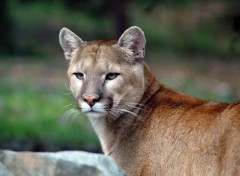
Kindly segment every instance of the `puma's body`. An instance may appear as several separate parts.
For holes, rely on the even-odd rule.
[[[104,153],[115,159],[128,175],[133,176],[170,175],[168,176],[182,175],[217,176],[240,175],[240,103],[226,104],[221,104],[209,101],[205,101],[182,94],[165,87],[158,82],[142,59],[144,55],[145,40],[144,35],[140,29],[136,27],[132,27],[125,32],[118,41],[114,42],[97,41],[88,43],[83,41],[70,31],[64,28],[60,34],[60,42],[65,52],[65,56],[70,62],[68,73],[72,92],[76,99],[80,110],[87,114],[101,142]]]

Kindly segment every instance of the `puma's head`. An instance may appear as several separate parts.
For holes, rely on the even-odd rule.
[[[140,100],[144,92],[144,68],[143,64],[144,52],[146,40],[143,31],[139,28],[134,26],[126,30],[122,35],[118,41],[96,41],[88,42],[84,41],[75,34],[66,28],[62,29],[59,34],[60,44],[62,46],[66,58],[69,62],[68,74],[70,82],[70,88],[75,98],[76,98],[79,109],[91,117],[100,117],[108,115],[111,117],[119,117],[121,114],[131,110]]]

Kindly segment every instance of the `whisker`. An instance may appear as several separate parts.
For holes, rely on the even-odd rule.
[[[70,110],[68,110],[63,114],[63,118],[64,122],[67,122],[70,116],[72,115],[73,111],[71,108]]]
[[[62,116],[64,122],[70,121],[69,120],[71,117],[70,123],[72,123],[73,119],[74,119],[78,116],[76,115],[79,115],[79,111],[75,109],[73,109],[73,108],[68,110],[63,114],[63,118]]]
[[[56,90],[60,93],[68,96],[72,94],[70,88],[67,88],[69,87],[65,84],[67,83],[64,84],[66,90]]]
[[[64,83],[66,89],[70,91],[71,91],[71,90],[66,82],[65,81],[65,85]]]
[[[121,101],[122,102],[127,103],[133,105],[144,107],[149,108],[145,105],[140,103],[135,103],[127,101],[121,100]],[[114,101],[112,102],[117,103],[121,102],[119,101]]]
[[[118,116],[122,115],[121,114],[120,112],[113,110],[112,111]]]
[[[110,110],[106,111],[113,116],[113,117],[118,118],[118,117],[115,112],[114,112]]]
[[[70,92],[66,92],[59,90],[57,91],[60,93],[68,96],[72,95],[72,93]]]
[[[125,109],[111,108],[114,110],[119,112],[123,112],[128,113],[132,115],[141,119],[142,117],[135,113],[127,110]]]
[[[141,108],[148,109],[149,107],[143,104],[135,103],[127,103],[130,105]]]
[[[135,106],[127,105],[129,107],[133,109],[142,110],[146,112],[150,112],[149,111],[143,108]]]
[[[74,120],[77,116],[78,114],[79,116],[79,112],[80,111],[74,110],[74,112],[70,122],[70,124],[72,124]]]
[[[69,107],[73,105],[74,104],[67,104],[69,105],[65,105],[64,108],[63,106],[61,110],[67,109]]]
[[[149,112],[148,107],[144,105],[137,103],[133,103],[125,101],[122,102],[125,102],[125,106],[129,107],[131,109],[135,109],[140,111],[141,110],[146,111],[144,112]],[[118,101],[112,101],[115,102],[118,104],[120,102]]]

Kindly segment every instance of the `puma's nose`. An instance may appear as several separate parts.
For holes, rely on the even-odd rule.
[[[83,95],[82,98],[84,101],[88,103],[88,105],[92,106],[99,100],[99,96],[95,95]]]

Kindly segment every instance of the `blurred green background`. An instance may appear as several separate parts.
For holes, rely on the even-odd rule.
[[[133,25],[137,25],[143,29],[147,38],[146,61],[150,65],[158,79],[164,84],[175,89],[200,98],[225,102],[238,100],[240,95],[240,4],[238,0],[219,1],[195,0],[185,0],[181,1],[173,0],[105,0],[81,0],[2,0],[0,4],[0,149],[43,151],[74,150],[73,149],[97,152],[101,151],[98,140],[86,117],[82,113],[71,112],[75,107],[75,101],[70,94],[66,73],[67,65],[58,41],[58,33],[62,27],[67,27],[76,33],[84,40],[105,39],[117,39],[125,29]]]

